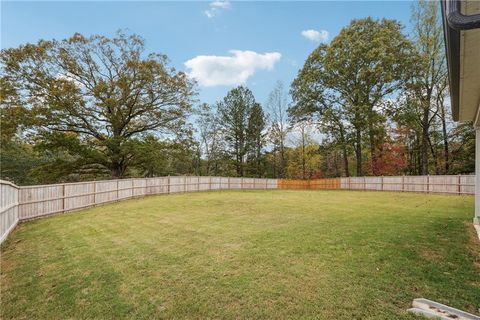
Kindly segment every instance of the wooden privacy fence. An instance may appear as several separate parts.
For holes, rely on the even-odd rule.
[[[330,179],[325,179],[303,180],[285,180],[287,179],[278,180],[278,188],[283,189],[340,189],[340,178],[332,178]]]
[[[408,192],[443,193],[449,194],[470,195],[475,193],[475,175],[438,175],[436,176],[400,176],[370,177],[347,177],[327,179],[303,180],[278,180],[278,188],[283,189],[338,189],[361,190],[393,191]]]
[[[240,189],[339,189],[441,193],[466,195],[475,194],[475,175],[470,175],[443,176],[399,176],[377,177],[354,177],[310,180],[285,180],[250,178],[183,176],[148,178],[140,178],[45,185],[19,187],[11,183],[0,180],[0,244],[20,221],[48,215],[70,211],[119,200],[150,195],[213,190]]]
[[[129,179],[111,180],[36,186],[19,187],[19,219],[23,220],[56,213],[74,210],[114,201],[135,197],[150,195],[229,189],[267,189],[276,188],[276,180],[268,179],[215,177],[181,176]]]
[[[475,193],[475,175],[436,175],[434,176],[396,176],[374,177],[350,177],[340,178],[340,189],[361,190],[393,191],[406,192],[442,193],[450,194],[467,195],[471,195]]]
[[[19,221],[35,218],[52,214],[65,212],[130,198],[150,195],[230,189],[277,189],[277,179],[218,177],[192,176],[173,176],[171,177],[140,178],[98,181],[46,185],[26,186],[19,187],[8,182],[0,180],[1,193],[0,230],[0,244]]]

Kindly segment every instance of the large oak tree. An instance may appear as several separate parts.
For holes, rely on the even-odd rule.
[[[98,35],[87,37],[75,33],[70,39],[60,40],[40,41],[36,44],[27,44],[19,47],[2,50],[0,55],[2,83],[8,84],[11,95],[16,99],[2,99],[2,109],[6,110],[20,105],[28,110],[34,117],[34,123],[39,132],[63,134],[73,134],[83,148],[88,150],[82,156],[109,169],[113,177],[122,177],[135,157],[129,142],[133,139],[139,139],[146,134],[171,133],[181,128],[191,107],[191,99],[194,93],[194,85],[183,72],[179,72],[168,66],[167,56],[160,54],[145,54],[144,42],[138,35],[129,35],[119,32],[114,38],[108,38]]]

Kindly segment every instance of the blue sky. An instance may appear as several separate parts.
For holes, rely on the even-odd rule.
[[[384,17],[399,20],[408,29],[411,2],[398,1],[284,2],[227,2],[223,0],[209,2],[137,2],[115,1],[96,2],[92,1],[79,2],[63,1],[49,2],[1,1],[1,48],[14,47],[27,42],[35,42],[41,39],[61,39],[71,36],[75,31],[85,35],[98,34],[113,36],[118,28],[141,35],[146,41],[146,51],[167,54],[173,66],[199,78],[199,100],[212,103],[224,96],[229,89],[242,82],[252,90],[260,103],[265,103],[270,92],[278,79],[288,87],[311,51],[322,41],[329,42],[351,19],[369,16],[380,18]]]

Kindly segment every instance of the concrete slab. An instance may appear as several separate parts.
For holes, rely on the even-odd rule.
[[[421,314],[429,318],[439,318],[443,320],[449,320],[453,319],[462,320],[480,320],[480,317],[473,314],[468,313],[461,310],[450,307],[446,305],[435,302],[427,299],[420,298],[418,299],[414,299],[412,304],[412,308],[407,311],[417,314]]]
[[[433,312],[426,310],[418,308],[411,308],[407,310],[407,311],[414,314],[423,316],[430,319],[445,320],[451,320],[453,319],[446,316],[440,316],[437,314]]]
[[[477,234],[480,241],[480,224],[478,224],[474,223],[474,227],[477,232]]]

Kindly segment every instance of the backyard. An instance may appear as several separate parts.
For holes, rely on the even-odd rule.
[[[228,318],[417,319],[406,312],[414,298],[423,297],[477,314],[480,306],[480,250],[471,221],[474,204],[474,197],[359,191],[244,190],[192,193],[140,198],[23,223],[18,226],[1,247],[1,279],[2,319],[129,318]]]

